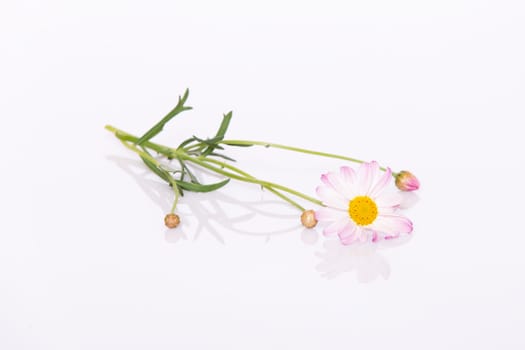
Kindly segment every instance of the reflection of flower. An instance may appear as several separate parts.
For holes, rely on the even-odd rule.
[[[383,256],[377,253],[378,245],[360,245],[344,246],[333,240],[326,240],[323,245],[324,250],[315,254],[322,260],[317,266],[316,269],[323,277],[331,279],[341,275],[342,273],[355,271],[356,277],[358,281],[363,283],[370,282],[376,279],[380,276],[384,279],[388,279],[390,272],[390,266]]]
[[[397,238],[400,234],[412,232],[412,222],[403,216],[395,214],[401,203],[402,197],[397,193],[385,193],[384,189],[392,179],[392,172],[388,167],[382,177],[376,161],[369,163],[363,163],[357,172],[346,166],[341,167],[339,173],[330,172],[321,176],[324,185],[318,187],[317,192],[326,207],[316,211],[316,219],[330,223],[324,230],[325,235],[337,234],[344,245],[369,241],[376,242],[383,239]]]

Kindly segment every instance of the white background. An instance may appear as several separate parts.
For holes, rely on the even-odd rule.
[[[525,7],[520,0],[372,1],[108,1],[3,1],[0,5],[1,220],[0,225],[0,349],[448,349],[524,349],[525,273],[523,211],[525,160],[522,121],[525,110]],[[297,211],[256,187],[232,182],[217,194],[184,196],[178,209],[184,225],[170,232],[162,224],[173,195],[167,186],[147,173],[136,157],[103,128],[108,123],[139,135],[169,111],[187,86],[191,89],[189,104],[196,108],[176,118],[157,139],[173,146],[191,135],[212,136],[224,112],[235,111],[228,137],[273,141],[349,155],[414,172],[422,182],[417,203],[405,212],[416,225],[412,239],[396,246],[344,248],[314,231],[302,231]],[[312,195],[321,173],[338,168],[343,163],[268,149],[232,149],[239,166],[261,177],[286,184]]]

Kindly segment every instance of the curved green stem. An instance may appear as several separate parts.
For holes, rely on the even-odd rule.
[[[184,148],[185,151],[190,152],[196,150],[202,150],[205,146],[205,145],[198,143],[196,144],[190,145]]]
[[[174,200],[170,213],[172,214],[174,213],[180,196],[180,192],[177,185],[172,185],[172,187],[174,191],[175,196]]]
[[[209,164],[201,158],[191,157],[187,155],[180,154],[179,156],[183,159],[194,163],[202,167],[217,173],[240,181],[258,184],[262,186],[269,187],[287,192],[296,196],[304,199],[313,203],[321,206],[323,205],[321,201],[285,186],[266,181],[261,180],[249,177],[241,176],[234,173],[228,172],[216,167]]]
[[[105,129],[115,134],[116,137],[122,141],[127,141],[135,143],[139,138],[131,134],[125,132],[121,130],[110,125],[105,125]],[[141,144],[141,146],[149,148],[159,153],[169,157],[176,151],[175,149],[165,146],[148,141]]]
[[[295,201],[276,190],[276,188],[289,193],[318,205],[322,205],[322,202],[314,198],[284,186],[265,181],[259,180],[247,173],[227,163],[208,158],[198,158],[189,156],[185,151],[172,148],[149,141],[142,143],[141,146],[149,148],[168,157],[175,157],[190,161],[210,170],[228,177],[241,181],[259,184],[281,198],[302,211],[306,210]],[[146,158],[155,164],[161,165],[157,160],[128,142],[136,142],[139,138],[107,124],[105,128],[109,131],[115,134],[116,137],[121,140],[125,147]],[[222,169],[208,165],[203,162],[210,162],[233,171],[239,175],[221,170]],[[173,206],[173,210],[177,203],[180,193],[176,193],[176,199]],[[178,192],[177,186],[172,183],[172,187]]]
[[[256,178],[238,168],[231,165],[225,162],[222,162],[214,159],[208,158],[203,158],[202,160],[216,164],[222,167],[222,168],[226,168],[248,178],[256,179]],[[304,212],[306,209],[296,202],[287,196],[277,191],[271,187],[262,185],[264,186],[261,186],[287,202],[299,209],[300,211]]]
[[[300,148],[296,147],[273,143],[260,141],[242,140],[223,140],[218,143],[227,145],[236,146],[250,146],[255,145],[259,146],[270,147],[292,151],[302,153],[320,156],[330,158],[340,159],[357,163],[364,163],[364,161],[346,156],[317,151]],[[380,167],[381,170],[386,171],[386,167]],[[396,173],[391,173],[395,177]]]
[[[143,151],[138,148],[134,145],[128,143],[127,141],[120,139],[121,143],[127,148],[138,154],[138,155],[147,159],[158,167],[160,168],[161,167],[161,163],[159,163],[156,159],[146,152]],[[170,213],[174,213],[180,196],[180,192],[176,183],[171,180],[169,181],[173,189],[175,198],[174,199],[173,205],[172,205]]]

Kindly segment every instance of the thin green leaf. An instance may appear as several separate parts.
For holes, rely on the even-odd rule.
[[[171,184],[173,180],[170,174],[166,171],[158,168],[157,165],[152,162],[148,159],[143,156],[140,156],[143,161],[148,167],[151,170],[162,179]]]
[[[206,141],[202,139],[194,135],[193,134],[193,139],[194,139],[199,142],[203,142]]]
[[[232,111],[231,111],[224,115],[219,129],[215,137],[220,139],[221,140],[223,139],[228,128],[232,117]]]
[[[192,183],[200,184],[200,182],[198,180],[190,170],[186,164],[181,160],[179,160],[179,162],[183,171],[189,175]],[[183,178],[180,179],[183,180]]]
[[[226,185],[230,180],[231,179],[227,179],[218,183],[203,185],[205,184],[198,184],[175,180],[177,185],[182,188],[189,191],[198,192],[210,192],[218,189]]]
[[[182,142],[177,148],[180,149],[191,143],[195,141],[195,138],[193,137],[191,138],[190,138]]]
[[[234,162],[236,162],[236,160],[232,158],[222,154],[213,152],[209,154],[209,156],[213,156],[218,157]]]
[[[179,96],[179,100],[177,105],[163,118],[143,135],[135,142],[136,145],[140,145],[149,140],[161,132],[165,124],[178,114],[184,111],[192,109],[192,107],[184,106],[189,94],[189,89],[186,89],[185,94],[184,92],[183,98]]]
[[[205,139],[201,139],[195,136],[193,136],[193,138],[202,144],[203,144],[207,145],[212,146],[216,144],[216,142],[220,141],[220,138],[216,137]]]
[[[221,143],[229,146],[242,147],[251,147],[255,145],[250,144],[239,144],[233,143],[223,142]]]
[[[216,134],[212,139],[208,139],[206,143],[207,144],[209,144],[209,147],[203,152],[203,156],[206,156],[212,153],[216,148],[223,149],[222,147],[217,144],[218,142],[223,140],[230,123],[232,117],[232,113],[231,111],[229,112],[223,116],[223,119],[219,128]]]

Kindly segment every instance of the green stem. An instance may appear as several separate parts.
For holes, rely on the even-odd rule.
[[[322,202],[314,198],[284,186],[265,181],[259,180],[247,173],[237,168],[226,163],[209,158],[201,158],[198,160],[194,157],[190,157],[186,152],[148,141],[140,145],[149,148],[168,157],[175,157],[193,162],[203,167],[228,177],[241,181],[259,184],[273,193],[302,211],[306,210],[302,206],[283,194],[275,190],[276,187],[281,190],[292,194],[318,205],[322,205]],[[160,165],[157,160],[127,142],[136,142],[139,138],[107,124],[105,128],[116,135],[127,148],[144,157],[151,161],[155,164]],[[203,161],[210,162],[229,169],[243,176],[240,176],[232,173],[226,172],[221,169],[204,164]],[[176,199],[174,208],[180,194],[176,192]],[[172,183],[172,187],[178,192],[177,186]]]
[[[146,147],[166,156],[171,157],[176,150],[172,148],[148,141],[141,144],[141,146]],[[131,134],[125,132],[110,125],[105,125],[105,129],[115,134],[116,137],[122,141],[127,141],[135,143],[139,138]],[[125,146],[129,148],[131,147]]]
[[[180,192],[177,185],[175,184],[173,184],[172,187],[174,191],[175,197],[170,213],[172,214],[174,213],[180,196]]]
[[[256,179],[256,178],[238,168],[231,165],[225,162],[218,161],[214,159],[208,158],[203,158],[202,160],[216,164],[222,167],[222,168],[226,168],[235,172],[248,178]],[[301,211],[304,212],[306,209],[292,199],[269,186],[262,186],[269,191],[297,208]]]
[[[162,165],[153,157],[149,154],[139,149],[135,146],[133,144],[129,144],[129,143],[121,139],[121,143],[127,148],[138,154],[138,155],[143,157],[147,159],[153,163],[157,166],[158,166]]]
[[[161,163],[159,163],[156,159],[146,152],[142,151],[132,144],[129,144],[128,142],[121,139],[121,143],[127,148],[138,154],[138,155],[143,157],[147,159],[160,168],[161,167]],[[173,188],[175,198],[171,209],[170,213],[174,213],[180,196],[180,192],[176,183],[176,182],[170,180],[171,187]]]
[[[316,151],[274,143],[260,141],[242,140],[223,140],[218,143],[234,146],[250,146],[255,145],[259,146],[270,147],[308,154],[331,158],[340,159],[357,163],[364,163],[364,161],[346,156]],[[380,167],[381,170],[386,171],[386,167]],[[391,173],[395,177],[395,173]]]
[[[179,156],[183,159],[194,163],[202,167],[217,173],[240,181],[258,184],[265,187],[270,187],[284,191],[311,202],[318,205],[323,206],[322,202],[314,198],[292,189],[278,184],[249,177],[242,176],[229,172],[225,171],[221,169],[211,165],[206,162],[201,158],[191,157],[187,155],[180,154]]]

